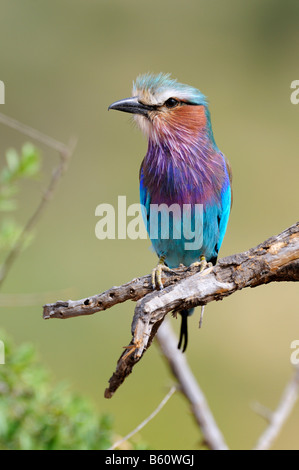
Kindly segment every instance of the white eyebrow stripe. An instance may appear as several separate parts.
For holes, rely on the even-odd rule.
[[[178,90],[174,88],[172,89],[168,89],[162,92],[151,93],[149,90],[143,91],[145,90],[134,90],[139,97],[140,101],[146,104],[156,106],[160,106],[164,104],[169,98],[174,98],[178,100],[185,100],[189,98],[188,93],[184,93],[182,90]]]

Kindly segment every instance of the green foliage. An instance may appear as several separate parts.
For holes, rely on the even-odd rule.
[[[5,364],[0,366],[0,450],[8,449],[13,450],[100,449],[108,448],[111,443],[111,418],[107,416],[100,416],[87,400],[70,392],[65,384],[52,385],[47,371],[37,360],[35,349],[32,345],[24,344],[17,348],[12,343],[2,332],[0,338],[5,344]],[[20,155],[16,150],[11,148],[6,152],[5,165],[0,170],[0,211],[5,214],[0,223],[0,251],[2,255],[12,247],[23,229],[10,214],[18,208],[16,198],[21,188],[21,180],[38,178],[40,172],[41,160],[38,150],[30,143],[25,143],[22,148]]]
[[[50,381],[48,373],[42,365],[38,362],[34,348],[30,345],[23,345],[16,348],[6,336],[1,332],[0,337],[5,344],[5,365],[0,365],[0,450],[8,449],[17,450],[91,450],[108,448],[111,443],[111,418],[107,416],[100,416],[88,401],[71,393],[64,384],[53,386]]]
[[[112,440],[112,418],[106,415],[100,416],[92,404],[85,399],[72,393],[65,384],[52,385],[48,373],[37,359],[35,350],[32,345],[24,344],[16,348],[4,333],[0,331],[0,339],[5,343],[5,364],[0,364],[0,450],[97,450],[110,448]],[[39,177],[41,162],[39,152],[31,143],[25,143],[22,148],[20,154],[14,149],[9,149],[5,154],[6,159],[4,167],[0,169],[0,212],[4,213],[0,225],[0,257],[12,248],[22,232],[22,228],[11,214],[17,207],[16,198],[20,190],[22,179],[33,179]],[[148,447],[140,441],[135,446],[128,443],[129,448],[143,449]],[[25,249],[31,236],[26,240]]]
[[[20,234],[22,229],[18,224],[15,219],[9,214],[17,208],[16,197],[20,189],[20,184],[22,180],[35,178],[39,175],[41,162],[40,155],[38,151],[32,143],[25,143],[22,148],[20,154],[13,148],[8,149],[5,156],[5,164],[0,173],[0,212],[5,212],[5,217],[1,217],[0,230],[0,252],[3,253],[11,249]]]
[[[11,211],[16,208],[16,204],[13,198],[19,190],[19,186],[18,185],[21,179],[36,177],[40,169],[40,156],[38,150],[30,143],[25,143],[21,150],[20,156],[15,149],[11,148],[6,151],[6,164],[2,169],[0,173],[0,211]]]

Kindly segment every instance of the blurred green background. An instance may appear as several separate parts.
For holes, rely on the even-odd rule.
[[[19,257],[2,288],[2,294],[45,293],[44,303],[58,300],[66,288],[73,299],[91,295],[150,272],[156,261],[148,240],[97,240],[95,236],[95,207],[102,202],[116,204],[118,195],[126,195],[128,204],[138,201],[138,170],[146,149],[146,142],[127,115],[106,112],[109,104],[118,99],[130,96],[133,79],[142,72],[168,72],[181,81],[199,88],[209,99],[216,143],[230,160],[233,171],[234,206],[220,256],[245,250],[288,227],[298,220],[299,126],[299,107],[290,103],[290,83],[299,77],[298,49],[299,4],[296,0],[254,0],[250,2],[231,0],[150,1],[56,0],[46,1],[2,0],[0,23],[1,61],[0,78],[6,84],[6,104],[1,106],[0,111],[65,143],[74,135],[79,139],[70,166],[36,230],[34,243]],[[187,357],[229,446],[234,449],[253,447],[266,423],[250,407],[255,400],[270,408],[275,407],[292,372],[290,342],[299,338],[298,286],[280,283],[240,292],[221,302],[208,304],[202,331],[198,330],[198,310],[190,322],[190,338]],[[106,401],[102,395],[124,345],[130,341],[130,326],[134,304],[127,303],[90,317],[59,321],[42,321],[42,305],[1,308],[0,324],[18,344],[29,341],[38,348],[41,359],[52,370],[53,380],[68,380],[73,390],[91,398],[99,411],[114,414],[115,432],[125,435],[150,414],[167,392],[172,379],[157,347],[153,346],[112,399]],[[199,447],[200,435],[185,400],[177,393],[160,413],[139,435],[154,449],[190,449]],[[43,155],[43,179],[23,184],[18,220],[24,223],[36,206],[58,159],[55,152],[37,144]],[[298,449],[299,409],[298,405],[275,443],[275,448]],[[20,148],[27,138],[0,124],[0,161],[8,147]],[[171,319],[172,326],[178,331],[180,322]]]

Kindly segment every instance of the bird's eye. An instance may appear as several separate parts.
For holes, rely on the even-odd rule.
[[[176,107],[179,103],[175,98],[170,98],[163,104],[168,108],[172,108]]]

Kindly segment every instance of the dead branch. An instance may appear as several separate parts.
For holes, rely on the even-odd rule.
[[[270,238],[256,247],[244,252],[221,259],[216,266],[199,273],[197,268],[180,267],[172,273],[165,273],[164,284],[165,288],[161,291],[152,291],[150,276],[141,277],[121,286],[112,288],[100,294],[76,301],[59,301],[53,304],[44,305],[44,319],[55,318],[68,318],[81,315],[88,315],[110,308],[114,305],[129,300],[137,301],[131,328],[132,340],[119,359],[115,372],[109,380],[109,386],[105,392],[105,397],[110,398],[130,373],[135,365],[150,346],[166,314],[170,312],[177,312],[182,309],[204,305],[212,301],[220,300],[246,287],[255,287],[271,282],[292,281],[299,281],[299,221],[279,235]]]
[[[168,321],[164,321],[159,330],[156,337],[161,351],[178,383],[177,389],[185,396],[191,407],[192,414],[201,431],[203,438],[203,444],[211,450],[228,450],[228,447],[222,434],[216,423],[205,397],[191,370],[186,358],[177,347],[177,339]]]

